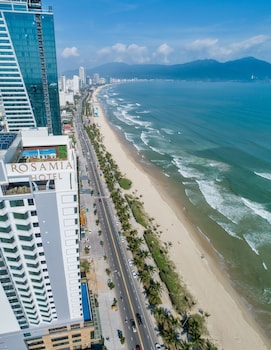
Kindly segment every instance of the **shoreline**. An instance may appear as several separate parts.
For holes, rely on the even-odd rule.
[[[185,210],[178,205],[163,186],[163,175],[144,165],[136,159],[136,151],[132,150],[108,121],[100,103],[96,97],[102,87],[95,90],[92,99],[93,103],[99,107],[99,115],[98,120],[101,133],[104,137],[104,144],[118,165],[120,170],[133,184],[132,189],[137,191],[142,197],[146,211],[159,225],[162,232],[160,240],[173,242],[169,252],[170,259],[175,263],[176,270],[197,302],[196,307],[202,309],[211,315],[206,320],[207,328],[214,343],[221,349],[239,350],[245,348],[262,350],[270,348],[267,340],[252,316],[246,308],[241,298],[233,288],[228,278],[219,266],[219,260],[209,243],[193,224],[192,219],[185,216]]]

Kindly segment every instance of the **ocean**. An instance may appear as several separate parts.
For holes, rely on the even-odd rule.
[[[136,150],[138,159],[145,164],[149,164],[163,174],[173,190],[170,192],[179,205],[186,208],[186,213],[209,243],[234,287],[241,296],[252,314],[269,336],[271,329],[271,97],[271,84],[267,82],[193,82],[160,80],[162,81],[141,81],[110,85],[103,88],[98,97],[110,122],[118,131],[121,136]]]

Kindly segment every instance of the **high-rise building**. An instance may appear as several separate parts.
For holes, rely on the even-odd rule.
[[[79,67],[79,73],[80,83],[80,87],[82,88],[86,86],[86,71],[84,67]]]
[[[76,155],[68,136],[49,136],[47,128],[24,130],[18,133],[0,133],[0,309],[0,349],[18,350],[31,349],[63,349],[63,344],[72,349],[84,349],[90,347],[90,333],[94,335],[90,309],[88,305],[87,286],[81,283],[80,275],[79,246],[78,242],[80,225],[79,218],[77,170]]]
[[[53,14],[51,10],[46,11],[42,9],[41,0],[0,0],[0,67],[1,71],[0,78],[0,95],[4,111],[2,117],[7,131],[17,131],[23,128],[47,126],[50,133],[57,135],[61,135],[61,125],[58,90],[58,81]]]

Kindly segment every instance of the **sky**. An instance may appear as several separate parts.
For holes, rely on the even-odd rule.
[[[129,64],[173,64],[184,63],[202,59],[214,59],[221,62],[252,56],[271,63],[271,0],[95,0],[42,0],[43,9],[52,6],[54,14],[58,70],[60,74],[72,69],[76,69],[80,66],[87,68],[93,68],[109,62],[123,62]]]

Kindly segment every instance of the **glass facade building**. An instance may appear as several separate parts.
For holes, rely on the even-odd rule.
[[[58,88],[58,80],[56,56],[54,26],[54,20],[52,11],[46,11],[42,9],[40,0],[0,0],[0,101],[2,113],[3,126],[9,131],[17,131],[23,128],[47,126],[50,133],[57,135],[61,135],[61,125]]]

